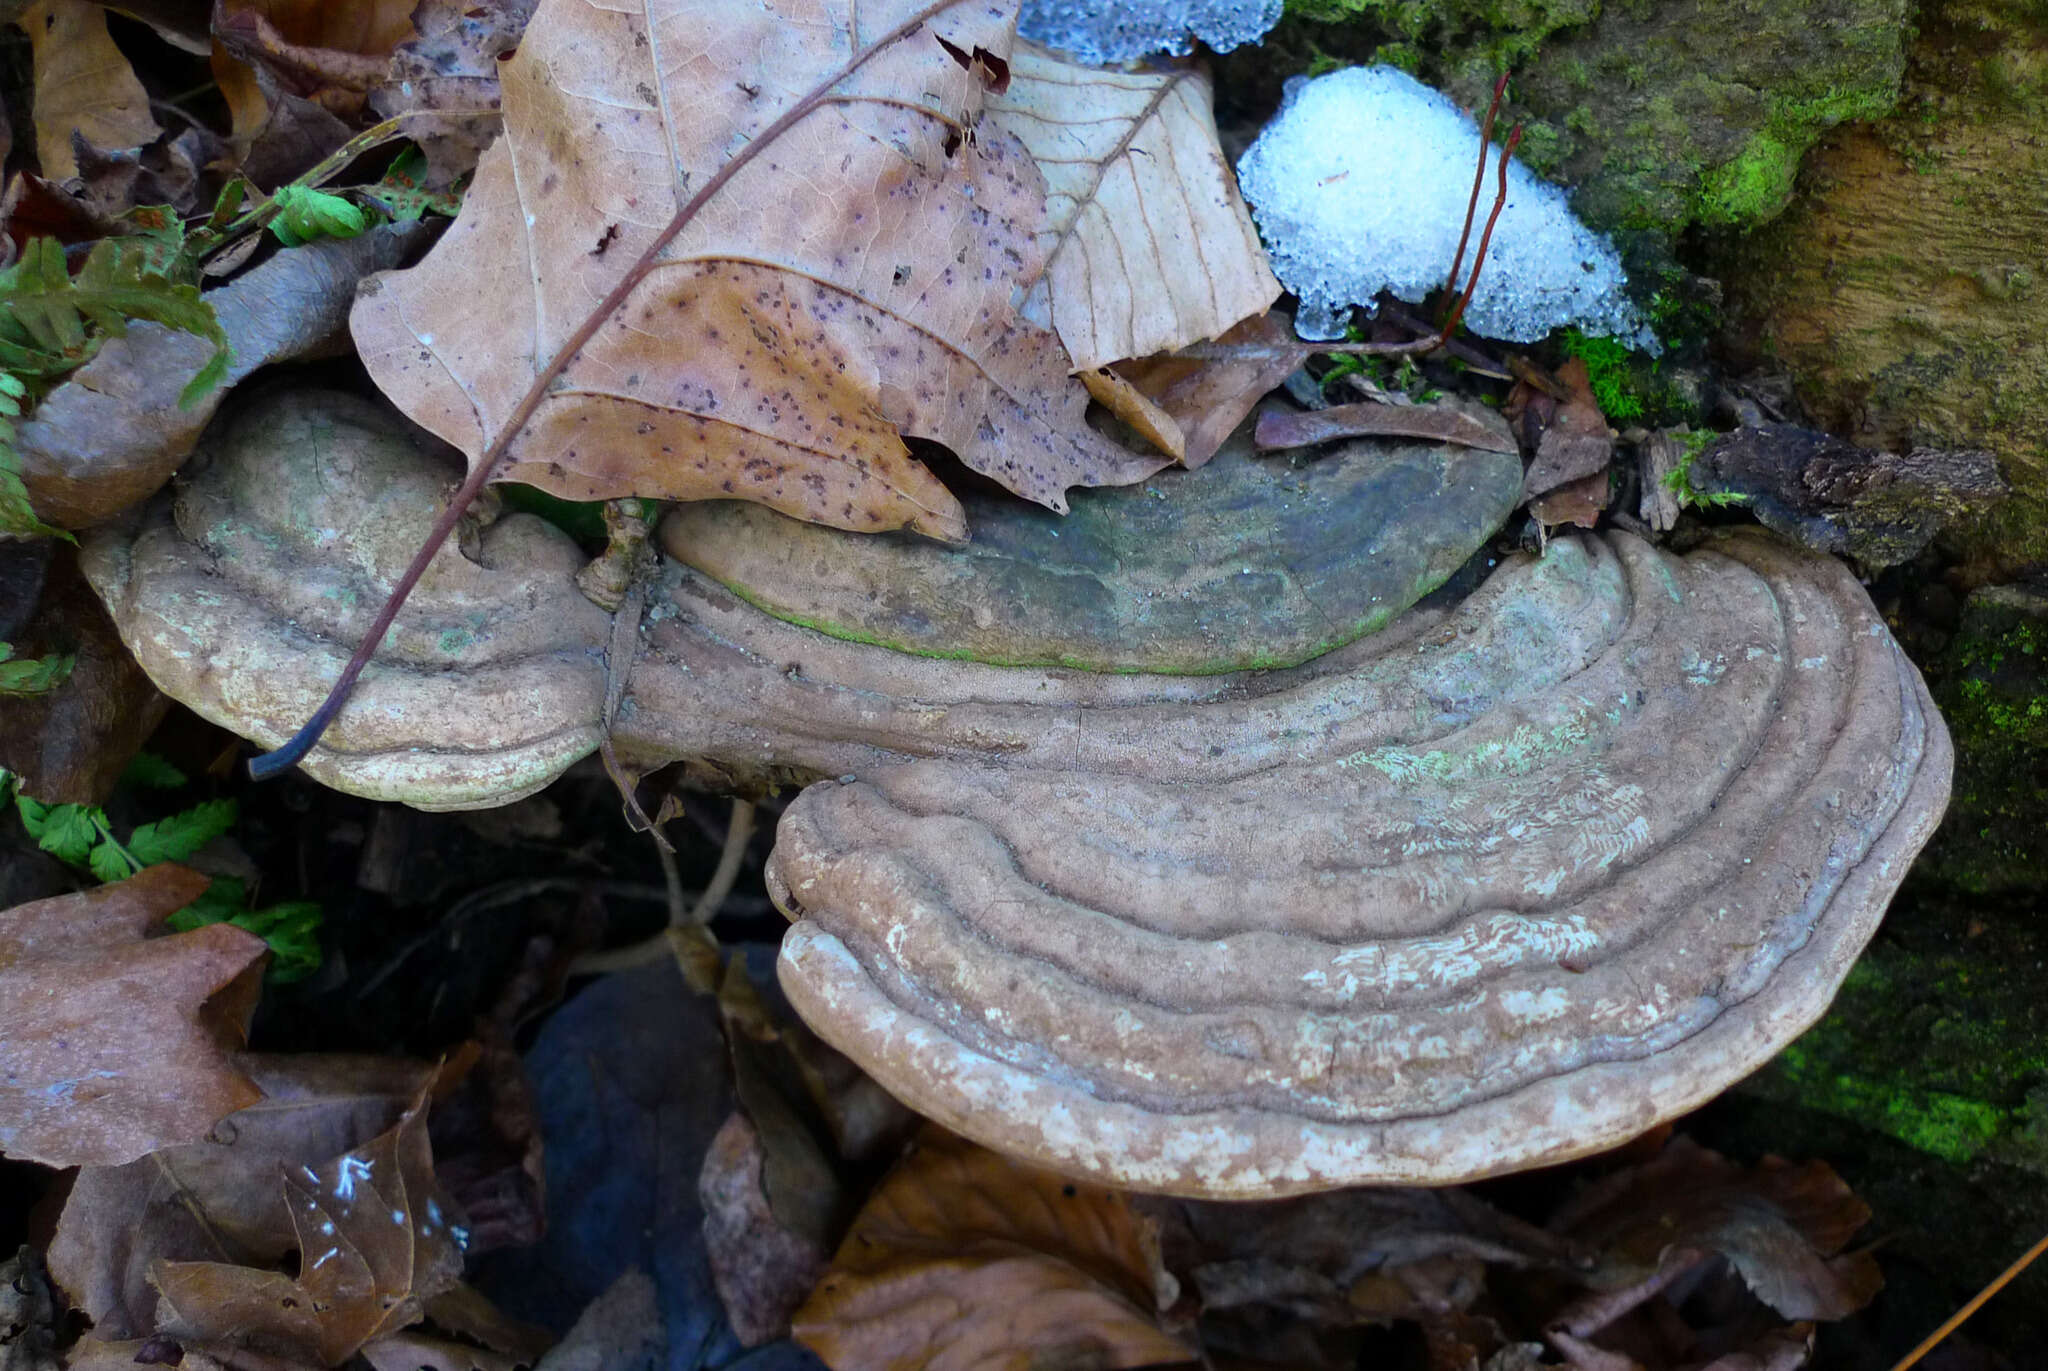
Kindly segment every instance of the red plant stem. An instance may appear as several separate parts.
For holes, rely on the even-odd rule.
[[[1522,130],[1518,124],[1511,132],[1501,152],[1498,167],[1498,191],[1475,254],[1472,272],[1454,307],[1440,329],[1436,341],[1439,345],[1451,336],[1473,296],[1496,223],[1506,204],[1509,160],[1521,138]]]
[[[1473,183],[1453,263],[1446,278],[1446,285],[1455,290],[1474,218],[1486,167],[1488,146],[1510,73],[1504,71],[1498,79],[1480,129],[1480,144]]]
[[[832,98],[833,89],[889,47],[963,0],[934,0],[861,51],[814,88],[729,159],[680,208],[619,281],[541,369],[503,427],[446,506],[321,705],[301,729],[281,747],[252,759],[249,769],[253,779],[268,779],[297,764],[314,747],[350,696],[357,678],[382,642],[396,616],[435,555],[544,400],[551,383],[659,263],[658,256],[700,210],[745,165],[799,121]]]

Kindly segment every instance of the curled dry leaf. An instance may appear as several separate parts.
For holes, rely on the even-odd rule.
[[[40,518],[62,527],[78,528],[105,521],[155,492],[191,453],[200,433],[230,388],[264,364],[321,355],[340,332],[362,275],[393,263],[424,230],[418,224],[390,224],[349,240],[326,240],[280,253],[230,284],[205,294],[230,342],[231,358],[225,381],[187,410],[178,404],[179,393],[211,356],[214,346],[205,339],[147,322],[130,323],[126,335],[107,339],[95,358],[47,396],[16,430],[24,485]]]
[[[1483,407],[1446,401],[1432,404],[1396,405],[1367,402],[1334,406],[1320,411],[1274,411],[1262,414],[1257,425],[1255,443],[1262,449],[1293,448],[1350,437],[1404,437],[1457,444],[1516,455],[1520,450],[1505,419]]]
[[[1040,271],[1043,194],[1037,168],[1015,138],[982,123],[985,62],[958,63],[951,53],[1007,53],[1013,12],[1001,5],[917,6],[834,4],[800,23],[792,6],[670,1],[630,12],[543,3],[502,73],[506,134],[485,154],[457,221],[423,264],[366,288],[351,324],[374,379],[411,416],[477,460],[505,431],[534,378],[588,321],[595,326],[511,443],[502,476],[573,497],[749,498],[809,520],[865,531],[905,526],[952,539],[965,533],[957,501],[907,452],[899,432],[937,441],[1020,494],[1060,510],[1069,485],[1133,482],[1160,465],[1114,446],[1083,423],[1086,398],[1057,339],[1013,314],[1011,291]],[[630,291],[609,319],[591,312],[612,289]],[[494,273],[511,289],[478,289],[479,275]],[[811,90],[832,93],[795,119]]]
[[[1543,431],[1525,479],[1525,495],[1539,497],[1562,486],[1604,473],[1612,454],[1614,438],[1593,395],[1586,363],[1580,358],[1571,358],[1558,369],[1557,376],[1569,390],[1570,398],[1560,405]]]
[[[989,100],[987,123],[1012,135],[1031,153],[1047,183],[1047,217],[1039,235],[1044,262],[1038,274],[1023,276],[1025,317],[1057,334],[1080,372],[1213,337],[1267,308],[1281,292],[1216,139],[1210,84],[1201,69],[1184,65],[1166,72],[1118,72],[1073,64],[1022,40],[1011,53],[1009,88]]]
[[[261,1099],[261,1091],[227,1057],[240,1043],[260,985],[263,940],[224,923],[156,939],[146,934],[204,891],[208,878],[183,867],[165,863],[112,886],[20,905],[0,914],[0,1153],[57,1167],[123,1164],[157,1148],[201,1138],[225,1115]]]
[[[1121,1368],[1188,1360],[1193,1351],[1161,1328],[1154,1311],[1173,1287],[1160,1264],[1155,1233],[1122,1194],[1021,1165],[934,1128],[868,1200],[826,1274],[795,1318],[795,1336],[839,1371],[910,1371],[925,1367],[1029,1368],[1049,1365]]]
[[[473,169],[483,148],[496,138],[501,126],[499,72],[502,58],[516,48],[536,0],[422,0],[411,15],[416,35],[400,43],[391,53],[388,74],[369,94],[370,107],[386,119],[411,110],[438,110],[444,117],[411,130],[428,158],[427,184],[442,188]],[[466,110],[480,113],[460,117],[453,112]]]
[[[1161,355],[1119,363],[1113,370],[1174,423],[1184,446],[1179,458],[1186,467],[1200,467],[1213,457],[1257,402],[1276,387],[1306,358],[1307,350],[1300,347],[1288,320],[1268,311],[1243,320],[1216,338],[1221,344],[1259,349],[1258,354],[1237,360],[1197,360]]]
[[[148,1275],[157,1263],[229,1258],[251,1264],[279,1264],[299,1242],[280,1173],[332,1160],[387,1131],[436,1074],[432,1066],[386,1058],[250,1055],[240,1062],[263,1092],[263,1101],[221,1120],[203,1141],[166,1148],[127,1165],[83,1167],[67,1199],[48,1253],[53,1276],[102,1338],[132,1341],[157,1329],[159,1297]]]
[[[8,699],[0,715],[0,767],[15,773],[19,790],[48,803],[103,804],[126,765],[164,716],[169,704],[123,645],[115,625],[78,570],[75,555],[67,546],[55,553],[39,596],[31,590],[20,603],[35,610],[27,625],[0,634],[13,645],[17,659],[62,654],[74,658],[71,671],[54,689]],[[0,584],[0,595],[15,589]]]
[[[34,118],[42,174],[51,180],[66,181],[80,174],[76,144],[82,141],[88,149],[131,150],[153,142],[161,131],[150,113],[147,93],[107,30],[105,10],[85,0],[41,0],[15,20],[28,34],[33,48]]]
[[[425,1300],[455,1285],[461,1273],[464,1232],[445,1205],[434,1181],[423,1089],[394,1126],[361,1146],[320,1163],[283,1168],[269,1183],[281,1184],[299,1258],[297,1278],[263,1267],[216,1261],[154,1261],[148,1279],[159,1290],[158,1331],[180,1341],[285,1351],[332,1366],[346,1360],[372,1339],[420,1320]]]
[[[1617,1173],[1592,1187],[1554,1218],[1550,1228],[1598,1252],[1600,1265],[1595,1284],[1610,1287],[1637,1285],[1651,1295],[1658,1275],[1693,1264],[1709,1253],[1725,1257],[1757,1298],[1784,1317],[1798,1320],[1841,1319],[1866,1305],[1883,1283],[1870,1251],[1842,1252],[1870,1216],[1870,1210],[1823,1161],[1795,1165],[1771,1156],[1754,1168],[1743,1168],[1681,1136],[1652,1162]],[[1595,1295],[1583,1305],[1560,1314],[1555,1322],[1573,1336],[1587,1337],[1630,1306]]]

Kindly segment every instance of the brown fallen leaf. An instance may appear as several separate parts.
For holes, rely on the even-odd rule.
[[[269,1180],[281,1183],[299,1257],[297,1277],[263,1267],[220,1261],[153,1261],[148,1276],[160,1295],[156,1331],[179,1341],[276,1350],[337,1366],[381,1334],[397,1331],[423,1317],[425,1300],[454,1286],[461,1273],[464,1230],[436,1187],[426,1129],[426,1096],[423,1090],[392,1128],[322,1164],[285,1168]]]
[[[1185,464],[1186,442],[1178,421],[1147,396],[1131,381],[1113,367],[1081,372],[1079,376],[1092,398],[1165,454]]]
[[[839,1371],[912,1371],[927,1367],[1031,1368],[1045,1366],[1133,1367],[1189,1360],[1193,1350],[1163,1330],[1155,1313],[1166,1279],[1149,1226],[1121,1194],[1011,1161],[932,1127],[908,1157],[872,1194],[819,1285],[795,1317],[794,1336]]]
[[[261,1099],[261,1091],[226,1055],[241,1044],[260,986],[263,940],[224,923],[163,937],[146,936],[165,918],[203,893],[209,878],[181,866],[164,863],[111,886],[0,910],[0,1153],[53,1166],[117,1166],[159,1148],[204,1137],[220,1118]]]
[[[1595,527],[1611,496],[1610,482],[1607,472],[1603,469],[1582,478],[1554,488],[1529,502],[1528,511],[1542,526],[1551,527],[1570,524],[1589,529]]]
[[[1841,1319],[1866,1305],[1883,1283],[1875,1259],[1868,1251],[1842,1252],[1870,1215],[1869,1209],[1822,1161],[1796,1165],[1768,1156],[1756,1168],[1743,1168],[1680,1136],[1655,1161],[1623,1170],[1587,1188],[1554,1217],[1549,1227],[1597,1252],[1599,1263],[1590,1280],[1597,1290],[1554,1316],[1552,1324],[1574,1338],[1588,1338],[1659,1292],[1681,1273],[1713,1256],[1724,1257],[1755,1297],[1782,1317],[1799,1321]]]
[[[322,355],[341,332],[360,277],[395,260],[427,230],[416,224],[389,224],[354,239],[326,240],[283,252],[207,296],[231,345],[232,355],[225,381],[188,410],[178,405],[179,392],[212,354],[211,342],[148,322],[131,323],[125,336],[107,339],[94,359],[51,392],[16,429],[23,482],[40,517],[60,527],[80,528],[112,517],[156,492],[191,452],[198,436],[230,388],[259,367],[272,362]]]
[[[369,93],[369,105],[385,119],[414,110],[440,110],[442,118],[412,130],[428,161],[427,185],[444,188],[474,169],[483,148],[496,138],[501,130],[499,73],[503,58],[516,48],[537,0],[422,0],[410,16],[417,35],[402,42],[391,52],[386,75]],[[458,109],[487,112],[465,117],[453,116]]]
[[[704,1240],[714,1281],[735,1335],[743,1346],[754,1347],[788,1334],[792,1315],[816,1284],[830,1254],[826,1246],[778,1221],[763,1185],[762,1136],[744,1113],[735,1111],[712,1139],[697,1185],[704,1211]]]
[[[1247,317],[1214,340],[1226,346],[1244,346],[1264,351],[1239,360],[1196,360],[1163,355],[1120,362],[1112,369],[1174,422],[1181,436],[1183,465],[1195,469],[1208,461],[1261,398],[1279,386],[1306,357],[1288,321],[1271,311]]]
[[[161,131],[150,113],[148,95],[107,30],[105,10],[85,0],[39,0],[15,20],[28,34],[33,49],[34,117],[42,175],[54,181],[66,181],[78,175],[77,143],[100,149],[135,149],[155,141]]]
[[[1605,471],[1613,451],[1614,437],[1593,395],[1586,363],[1580,358],[1570,358],[1557,370],[1556,376],[1570,391],[1570,398],[1559,406],[1543,431],[1525,478],[1524,496],[1532,498]]]
[[[170,703],[149,680],[123,644],[102,603],[78,571],[75,549],[65,545],[51,555],[40,593],[30,592],[21,603],[36,610],[26,625],[0,633],[22,659],[60,653],[75,659],[70,674],[53,690],[8,699],[0,715],[0,768],[16,773],[18,789],[48,803],[102,804],[131,758],[162,719]]]
[[[147,1275],[155,1262],[219,1258],[225,1250],[245,1260],[276,1263],[294,1249],[298,1238],[278,1177],[283,1170],[330,1160],[385,1132],[435,1072],[429,1065],[385,1058],[246,1055],[239,1063],[264,1093],[261,1102],[222,1119],[205,1141],[165,1149],[125,1165],[84,1167],[65,1202],[48,1254],[52,1275],[102,1338],[124,1340],[146,1337],[156,1331],[158,1296]]]
[[[1009,87],[989,100],[986,123],[1015,136],[1032,155],[1046,180],[1047,216],[1039,236],[1044,265],[1036,275],[1023,275],[1025,318],[1057,333],[1078,373],[1211,338],[1268,308],[1281,292],[1216,139],[1212,94],[1206,73],[1192,64],[1161,72],[1117,72],[1072,63],[1022,40],[1009,55]]]
[[[958,502],[907,452],[899,432],[936,441],[1020,494],[1060,510],[1069,485],[1134,482],[1162,465],[1113,445],[1084,424],[1086,398],[1057,339],[1013,314],[1010,293],[1040,270],[1043,194],[1037,169],[1016,139],[981,123],[984,63],[959,64],[949,52],[1006,54],[1014,6],[834,4],[799,23],[794,8],[702,0],[662,7],[651,29],[640,14],[544,2],[502,72],[506,133],[484,156],[457,221],[421,266],[370,283],[351,321],[371,376],[407,413],[476,460],[505,433],[534,378],[588,321],[594,325],[493,473],[572,497],[748,498],[808,520],[865,531],[907,526],[946,538],[965,534]],[[592,310],[612,290],[628,292],[607,319]],[[517,290],[477,289],[478,275],[498,273]]]
[[[1457,444],[1482,450],[1516,454],[1520,450],[1505,421],[1491,410],[1448,402],[1408,405],[1363,402],[1335,406],[1319,411],[1268,410],[1259,417],[1254,440],[1259,449],[1291,449],[1353,436],[1402,437]]]

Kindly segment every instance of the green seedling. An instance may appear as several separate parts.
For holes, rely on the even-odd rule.
[[[187,860],[212,840],[231,830],[239,814],[233,799],[205,801],[156,821],[137,826],[124,838],[118,834],[103,807],[74,804],[49,804],[22,793],[13,774],[0,768],[0,798],[11,792],[14,806],[29,837],[48,854],[107,883],[123,880],[158,862]],[[320,957],[317,933],[322,918],[319,905],[298,900],[252,910],[243,881],[217,877],[197,901],[169,917],[170,926],[181,931],[224,920],[266,939],[275,956],[269,975],[278,982],[300,979],[318,967]],[[145,752],[125,771],[122,784],[151,789],[174,789],[187,783],[183,773],[160,757]]]

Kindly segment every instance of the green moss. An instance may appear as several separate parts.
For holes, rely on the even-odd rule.
[[[1753,136],[1734,160],[1703,173],[1691,204],[1694,219],[1709,226],[1725,226],[1749,222],[1760,222],[1774,216],[1789,200],[1794,186],[1799,159],[1805,149],[1792,147],[1766,130]]]
[[[1566,355],[1582,360],[1586,366],[1594,398],[1609,421],[1619,423],[1640,419],[1645,411],[1645,404],[1634,374],[1631,350],[1614,338],[1588,336],[1576,328],[1569,328],[1564,332],[1563,345]]]
[[[1989,1158],[2048,1172],[2039,1106],[2048,1082],[2048,1021],[2027,980],[2034,960],[2030,947],[1962,944],[1942,937],[1942,950],[1932,956],[1880,942],[1851,972],[1829,1014],[1744,1088],[1756,1094],[1840,1116],[1954,1163]]]
[[[1921,864],[1927,875],[1959,890],[1982,896],[2037,889],[2048,879],[2048,828],[2042,821],[2039,777],[2048,769],[2048,604],[2022,592],[1992,589],[1971,597],[1957,635],[1942,659],[1930,665],[1930,684],[1958,747],[1952,809]]]

